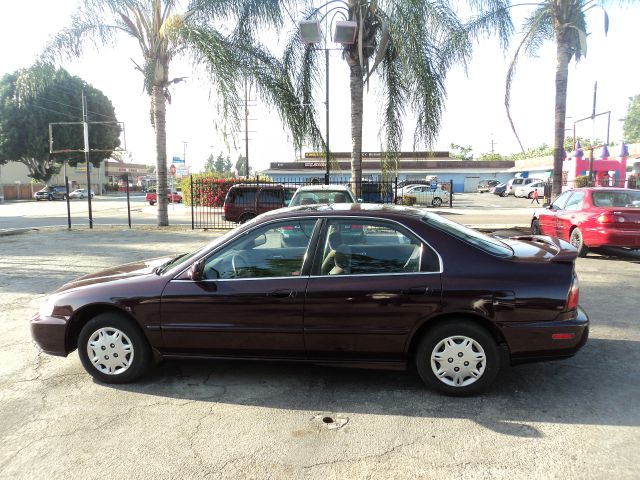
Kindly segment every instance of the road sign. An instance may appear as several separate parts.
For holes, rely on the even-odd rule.
[[[174,164],[171,164],[169,171],[171,176],[175,176],[176,172],[176,168]]]
[[[172,161],[175,164],[184,164],[185,162],[185,160],[181,157],[177,156],[173,156]]]

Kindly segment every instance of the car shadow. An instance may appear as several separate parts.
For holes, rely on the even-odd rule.
[[[563,361],[529,364],[503,369],[493,387],[481,395],[464,398],[445,396],[425,387],[412,369],[402,372],[333,368],[310,365],[239,361],[165,361],[139,383],[107,387],[143,394],[197,401],[303,411],[350,413],[418,417],[467,419],[495,432],[511,436],[536,438],[544,435],[535,424],[546,423],[640,426],[640,395],[638,342],[626,340],[592,339],[577,356]],[[619,358],[625,358],[626,370],[619,368]]]
[[[589,255],[589,259],[615,261],[624,261],[630,263],[636,263],[640,264],[640,249],[632,250],[615,247],[602,247],[597,249],[593,249],[593,253]]]

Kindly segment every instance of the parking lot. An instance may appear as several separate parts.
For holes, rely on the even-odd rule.
[[[66,359],[41,355],[30,339],[29,319],[49,292],[74,277],[119,263],[192,249],[211,239],[215,233],[173,230],[100,228],[91,231],[54,229],[0,237],[0,319],[4,328],[0,344],[0,478],[275,478],[638,478],[640,458],[640,340],[638,282],[640,275],[639,256],[591,255],[576,262],[581,286],[581,303],[592,319],[591,340],[575,358],[559,362],[524,365],[503,371],[489,393],[473,398],[449,398],[426,389],[415,374],[247,362],[164,362],[140,382],[123,386],[98,385],[85,373],[75,352]]]

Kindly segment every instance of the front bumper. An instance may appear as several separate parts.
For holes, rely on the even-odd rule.
[[[566,319],[561,318],[555,321],[543,322],[510,323],[502,326],[502,332],[508,344],[512,363],[519,363],[542,360],[567,358],[576,354],[587,342],[589,334],[589,321],[587,313],[579,306],[574,318]],[[553,338],[554,335],[561,335],[561,338]]]
[[[31,318],[31,334],[33,339],[43,352],[53,355],[60,356],[67,356],[69,352],[67,351],[65,342],[67,321],[63,319],[55,317],[41,317],[38,313]]]

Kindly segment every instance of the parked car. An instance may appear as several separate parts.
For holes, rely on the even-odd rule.
[[[500,184],[492,188],[489,192],[502,197],[506,197],[507,195],[506,191],[507,185],[506,183],[500,183]]]
[[[65,186],[47,186],[42,189],[34,193],[34,198],[36,201],[45,200],[67,200],[67,191]]]
[[[519,197],[532,199],[534,190],[537,190],[539,198],[542,198],[544,195],[545,185],[545,181],[537,181],[524,186],[519,187],[515,189],[514,196]]]
[[[477,192],[480,193],[488,192],[494,187],[500,184],[501,182],[497,180],[493,179],[489,179],[485,180],[481,180],[478,184],[477,188]]]
[[[416,200],[415,205],[431,205],[435,207],[439,207],[443,204],[449,204],[450,200],[450,193],[442,188],[438,187],[434,189],[432,186],[426,185],[412,185],[403,188],[402,195],[397,198],[397,203],[406,203],[405,199],[408,197],[414,197]]]
[[[516,177],[507,181],[506,186],[506,195],[515,195],[515,189],[521,187],[526,186],[532,183],[543,181],[542,179],[536,178],[530,178]]]
[[[227,221],[238,223],[243,223],[263,213],[286,206],[288,202],[292,197],[296,187],[287,186],[280,184],[236,184],[231,187],[226,195],[223,206],[223,219]]]
[[[167,191],[167,198],[170,203],[181,203],[183,198],[180,192],[176,190],[172,191]],[[156,189],[149,189],[146,194],[146,200],[152,207],[157,201],[157,193]]]
[[[293,206],[315,204],[358,203],[351,190],[347,186],[341,185],[333,185],[308,185],[298,188],[288,205]]]
[[[264,214],[192,253],[127,264],[72,280],[49,296],[31,320],[31,335],[47,354],[65,356],[77,349],[84,368],[101,383],[126,383],[141,377],[153,362],[166,358],[226,358],[287,360],[337,366],[402,369],[413,363],[425,383],[450,395],[469,395],[489,387],[503,365],[573,356],[588,339],[588,317],[578,305],[579,291],[574,265],[576,251],[569,243],[548,237],[493,238],[422,209],[364,204],[338,204],[287,208]],[[281,246],[280,231],[296,226],[307,232],[305,243],[297,247]],[[344,225],[361,225],[366,232],[365,243],[340,235]]]
[[[87,194],[87,189],[77,189],[75,190],[69,194],[69,198],[76,198],[83,199],[87,197],[88,193]],[[95,192],[91,191],[91,198],[94,198],[94,193]]]
[[[378,203],[387,204],[394,203],[393,183],[375,182],[362,182],[361,187],[361,199],[363,203]]]
[[[586,256],[591,248],[606,246],[624,247],[634,249],[640,249],[640,191],[620,188],[592,187],[578,189],[564,192],[550,205],[535,211],[531,223],[532,232],[536,235],[548,235],[569,241],[577,250],[580,257]]]

